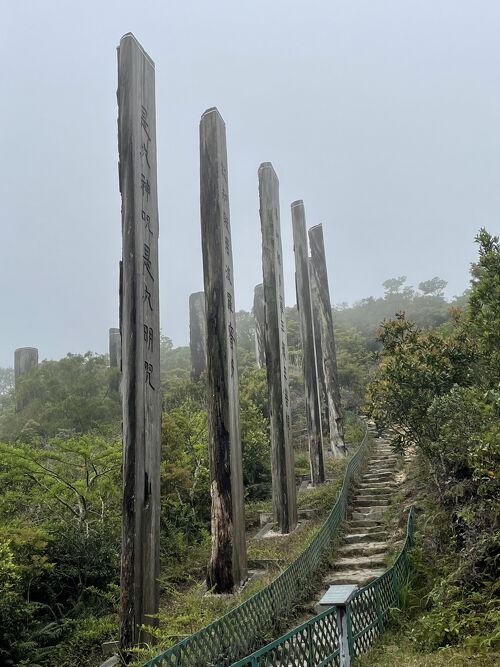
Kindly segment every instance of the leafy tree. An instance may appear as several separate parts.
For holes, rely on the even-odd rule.
[[[35,517],[43,513],[42,507],[57,515],[60,521],[64,520],[65,524],[76,523],[87,536],[93,524],[97,522],[102,524],[111,511],[115,512],[118,501],[119,478],[121,461],[121,444],[114,442],[110,443],[101,437],[87,435],[82,437],[57,438],[44,442],[0,445],[0,464],[9,485],[20,484],[29,489],[30,500],[28,513]],[[110,478],[116,483],[110,485]]]
[[[400,276],[396,278],[392,278],[385,280],[382,284],[384,288],[386,296],[390,296],[402,293],[402,289],[407,279],[407,276]]]
[[[101,437],[88,434],[84,436],[59,437],[47,440],[36,438],[31,441],[0,445],[0,530],[3,537],[0,541],[0,551],[8,553],[11,593],[0,602],[0,618],[5,615],[10,620],[4,624],[6,641],[0,637],[0,656],[4,652],[2,664],[36,664],[46,667],[64,663],[66,642],[71,642],[80,618],[111,611],[111,602],[103,603],[109,587],[117,584],[120,525],[120,479],[121,445]],[[100,641],[97,633],[93,643]]]
[[[254,367],[256,363],[255,342],[255,324],[253,315],[240,309],[236,314],[237,348],[237,357],[239,373],[241,374],[245,369]]]
[[[0,368],[0,396],[7,394],[13,390],[14,386],[14,368]]]
[[[242,444],[243,474],[245,488],[247,497],[251,499],[269,497],[271,493],[271,466],[270,459],[271,455],[268,398],[266,370],[254,368],[243,373],[240,384],[240,424]]]
[[[448,283],[444,280],[436,276],[430,280],[424,281],[419,283],[418,288],[424,295],[437,296],[442,297],[445,289]]]
[[[13,409],[15,404],[14,397],[14,369],[10,368],[0,368],[0,415],[5,412]]]
[[[479,261],[472,265],[471,271],[472,275],[469,303],[469,317],[479,349],[480,357],[478,372],[483,382],[486,381],[489,387],[497,387],[500,380],[500,245],[498,237],[490,235],[485,229],[481,229],[476,238],[476,242],[479,246]]]
[[[395,319],[386,322],[379,328],[379,339],[383,347],[380,357],[379,369],[369,386],[368,397],[372,414],[379,425],[395,424],[399,431],[398,444],[404,447],[416,442],[425,450],[429,439],[435,435],[426,417],[434,398],[450,391],[455,384],[467,385],[470,381],[470,365],[474,357],[474,346],[464,329],[457,329],[452,336],[442,335],[439,331],[420,330],[401,313]]]
[[[59,361],[45,361],[27,375],[20,379],[18,393],[27,406],[17,414],[4,414],[0,419],[0,438],[9,442],[23,437],[23,430],[27,425],[30,437],[34,430],[43,438],[49,438],[61,431],[73,431],[79,433],[86,433],[98,427],[102,431],[113,427],[117,430],[121,416],[121,404],[114,377],[118,369],[109,369],[106,355],[97,355],[89,352],[84,355],[69,354]]]

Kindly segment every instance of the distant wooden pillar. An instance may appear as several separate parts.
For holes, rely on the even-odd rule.
[[[140,643],[155,641],[149,632],[140,630],[140,625],[156,625],[159,606],[159,551],[161,414],[158,237],[159,230],[157,198],[155,94],[155,65],[131,33],[122,37],[118,50],[118,112],[119,179],[122,202],[122,243],[121,308],[123,436],[123,497],[120,619],[121,623],[120,645],[123,650]]]
[[[329,289],[327,268],[322,225],[320,224],[309,229],[309,238],[311,253],[311,265],[318,291],[319,328],[320,328],[323,357],[323,364],[329,415],[330,439],[332,453],[337,457],[344,457],[347,452],[344,437],[343,414],[338,377],[332,310]]]
[[[260,165],[258,174],[259,180],[260,213],[262,237],[262,252],[263,282],[265,309],[265,351],[271,432],[272,478],[273,488],[273,506],[275,519],[281,532],[288,533],[296,527],[297,521],[296,490],[292,441],[290,401],[288,378],[289,367],[286,328],[279,201],[279,182],[271,163],[267,162]]]
[[[321,339],[320,316],[319,295],[318,288],[311,265],[311,259],[309,256],[309,271],[311,291],[315,351],[320,399],[322,428],[323,438],[330,436],[329,429],[329,413],[323,362],[323,353]]]
[[[18,380],[29,373],[31,369],[37,366],[39,358],[38,349],[33,347],[23,347],[15,350],[14,357],[14,372],[15,382],[16,404],[16,412],[21,411],[26,406],[27,402],[26,400],[17,396],[18,395],[19,385]]]
[[[311,473],[311,482],[316,485],[325,481],[319,394],[313,330],[311,294],[309,276],[308,255],[304,205],[301,199],[291,204],[294,250],[295,254],[297,306],[299,315],[303,352],[303,364],[306,398],[306,405]]]
[[[197,381],[206,370],[206,323],[205,300],[205,293],[202,291],[191,294],[189,298],[190,339],[191,377],[192,381]]]
[[[216,108],[211,108],[202,115],[200,127],[200,197],[204,284],[206,299],[207,343],[207,369],[210,461],[212,508],[212,552],[207,571],[207,585],[219,593],[229,592],[245,580],[247,572],[241,443],[239,416],[239,404],[233,264],[229,204],[225,123]]]
[[[119,369],[121,368],[121,337],[119,328],[109,328],[109,353],[110,367],[113,368],[115,367]]]
[[[266,365],[265,354],[264,325],[264,312],[265,308],[264,301],[264,288],[263,284],[257,284],[254,289],[253,312],[255,324],[255,340],[256,358],[257,366],[264,369]]]

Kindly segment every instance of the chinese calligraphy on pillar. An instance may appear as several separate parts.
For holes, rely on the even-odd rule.
[[[122,240],[121,309],[123,434],[123,513],[120,614],[121,618],[121,647],[125,649],[144,641],[151,641],[151,635],[140,627],[154,624],[159,605],[159,512],[160,504],[159,481],[161,410],[159,363],[158,210],[157,199],[155,99],[155,65],[132,34],[127,34],[121,39],[118,51],[118,127],[120,188],[122,199]]]

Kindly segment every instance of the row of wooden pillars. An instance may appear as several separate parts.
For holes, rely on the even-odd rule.
[[[154,64],[132,34],[124,35],[118,49],[118,132],[120,189],[122,197],[122,258],[120,276],[120,353],[114,351],[113,360],[120,358],[123,411],[123,515],[121,581],[121,647],[125,649],[152,638],[143,626],[156,624],[159,602],[159,531],[160,487],[159,480],[161,409],[159,355],[160,327],[159,322],[158,223]],[[240,437],[235,297],[225,123],[215,107],[205,111],[200,122],[200,204],[204,291],[190,296],[192,379],[199,379],[206,367],[212,509],[212,551],[207,570],[207,585],[217,593],[231,592],[246,580],[247,571],[241,441]],[[278,179],[271,163],[263,163],[258,170],[263,278],[260,300],[263,324],[258,329],[259,364],[266,366],[269,398],[274,519],[282,533],[292,531],[297,523],[296,489],[293,458],[285,304]],[[339,456],[345,453],[324,245],[321,225],[308,230],[311,255],[309,259],[303,202],[292,203],[292,223],[295,253],[297,304],[300,315],[312,483],[324,482],[323,446],[319,394],[318,365],[328,407],[331,446]]]

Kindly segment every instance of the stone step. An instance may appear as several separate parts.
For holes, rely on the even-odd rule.
[[[390,481],[394,481],[395,477],[394,473],[376,473],[374,474],[366,474],[360,479],[364,483],[379,482]]]
[[[397,490],[397,486],[391,488],[386,485],[376,486],[365,484],[358,486],[357,491],[363,494],[377,495],[384,496],[392,497]]]
[[[396,466],[389,463],[382,463],[378,462],[367,466],[366,472],[368,473],[373,472],[379,472],[392,471],[396,469]]]
[[[380,542],[367,542],[352,543],[342,546],[338,550],[342,557],[359,556],[370,556],[376,554],[382,554],[386,555],[388,551],[388,543],[380,541]]]
[[[370,469],[370,468],[383,466],[386,467],[396,468],[398,464],[395,462],[378,459],[379,460],[374,460],[367,463],[366,469]]]
[[[392,498],[394,494],[386,489],[384,490],[380,489],[379,492],[372,492],[372,490],[368,488],[358,489],[356,493],[353,498],[355,500],[388,500]]]
[[[374,543],[384,542],[384,541],[387,536],[386,532],[379,530],[374,531],[370,532],[361,532],[361,526],[359,532],[353,532],[348,534],[344,537],[344,541],[348,544],[352,544],[367,543],[367,542]],[[366,531],[366,527],[364,530]]]
[[[390,503],[388,498],[381,497],[376,495],[371,495],[369,496],[358,496],[353,500],[352,505],[355,507],[369,507],[367,508],[376,507],[388,507]]]
[[[395,491],[399,488],[399,484],[396,481],[388,480],[377,481],[367,482],[361,481],[358,483],[356,488],[363,488],[386,489],[391,491]]]
[[[327,586],[333,585],[350,584],[357,584],[361,587],[366,585],[383,574],[386,569],[375,568],[377,569],[358,570],[346,571],[333,573],[328,576],[325,582]]]
[[[386,556],[384,552],[383,554],[378,554],[362,556],[356,556],[341,558],[334,563],[334,571],[343,571],[348,570],[350,571],[358,569],[366,569],[383,568],[386,560]]]
[[[382,523],[383,521],[385,508],[377,507],[379,508],[358,508],[359,511],[355,510],[353,511],[352,516],[353,519],[368,520],[377,520]],[[362,510],[368,510],[366,511],[360,511]]]
[[[355,528],[356,530],[359,528],[375,528],[381,529],[382,524],[383,520],[375,517],[361,516],[353,516],[354,513],[359,514],[359,512],[351,512],[348,521],[348,528],[350,529]]]
[[[364,483],[373,482],[371,481],[378,482],[392,480],[395,478],[396,471],[366,471],[361,477],[360,481]]]
[[[352,519],[357,520],[376,520],[383,524],[385,517],[385,513],[387,510],[387,508],[378,506],[380,507],[372,508],[358,507],[353,509]]]

